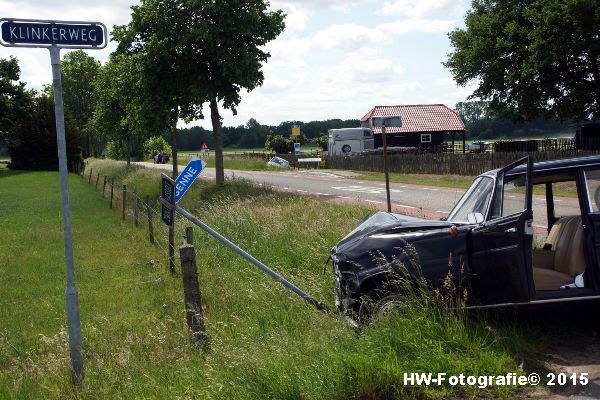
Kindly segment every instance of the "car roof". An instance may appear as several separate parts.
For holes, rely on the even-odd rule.
[[[592,156],[579,157],[573,158],[552,160],[548,161],[543,161],[534,163],[533,168],[533,173],[549,171],[560,169],[567,169],[591,166],[600,166],[600,155],[594,155]],[[510,175],[517,175],[526,172],[526,165],[520,165],[511,171]],[[485,172],[480,176],[495,176],[500,169],[496,169]]]

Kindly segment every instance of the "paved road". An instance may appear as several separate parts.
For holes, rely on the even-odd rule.
[[[302,194],[319,196],[340,201],[359,201],[382,210],[386,210],[386,202],[385,183],[356,179],[356,175],[350,172],[338,171],[332,172],[320,170],[270,171],[248,171],[226,170],[226,176],[246,179],[260,184],[272,186],[280,190],[290,191]],[[430,186],[390,183],[391,200],[394,211],[417,216],[436,218],[447,215],[454,205],[460,198],[465,190]],[[574,215],[580,212],[577,200],[573,198],[561,197],[556,197],[556,215]],[[541,227],[547,226],[546,219],[545,196],[534,196],[534,224]],[[172,165],[159,165],[151,163],[136,163],[149,167],[163,169],[171,171]],[[207,168],[202,174],[203,178],[215,178],[215,168]]]

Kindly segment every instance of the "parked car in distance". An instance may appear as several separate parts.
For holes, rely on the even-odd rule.
[[[167,152],[163,151],[159,152],[154,154],[154,163],[157,164],[165,164],[169,162],[170,158],[169,154]]]
[[[390,213],[379,212],[369,216],[332,249],[333,270],[336,282],[336,307],[354,318],[363,318],[402,297],[402,291],[391,284],[394,280],[423,278],[428,288],[436,290],[449,275],[456,286],[461,285],[468,291],[466,307],[491,307],[600,299],[600,155],[535,163],[529,156],[501,169],[489,171],[477,177],[458,202],[445,220],[427,220]],[[554,198],[566,188],[577,198]],[[533,187],[541,189],[535,193],[545,193],[533,199]],[[538,243],[534,243],[534,228]]]
[[[468,148],[469,152],[484,152],[486,151],[489,144],[485,142],[481,141],[475,141],[469,144],[468,143]]]

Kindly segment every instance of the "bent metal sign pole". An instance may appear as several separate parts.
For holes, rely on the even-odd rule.
[[[71,220],[68,190],[68,174],[61,75],[60,70],[60,48],[77,49],[103,49],[107,43],[107,32],[104,24],[96,22],[76,22],[4,18],[0,20],[1,32],[1,45],[9,47],[19,47],[48,48],[50,52],[53,80],[56,124],[62,211],[66,270],[66,296],[67,324],[69,340],[69,348],[72,367],[72,377],[74,385],[81,385],[83,378],[83,369],[82,348],[78,294],[75,283],[72,243]]]

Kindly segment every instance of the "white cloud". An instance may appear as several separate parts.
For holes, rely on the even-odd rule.
[[[456,22],[449,20],[427,19],[413,19],[401,20],[389,23],[385,23],[378,26],[381,31],[391,34],[402,34],[414,32],[433,33],[445,33],[451,31],[455,26]]]
[[[313,45],[328,49],[332,49],[344,51],[350,51],[365,47],[379,46],[388,40],[387,35],[379,30],[370,28],[356,24],[334,24],[327,28],[316,33],[312,39]]]
[[[272,5],[276,8],[277,7],[282,7],[288,5],[299,5],[308,8],[319,9],[335,7],[344,7],[360,5],[360,4],[373,2],[375,0],[283,0],[279,1],[274,1]]]
[[[269,74],[265,79],[263,85],[257,90],[264,94],[273,94],[280,93],[288,89],[293,84],[288,80],[282,79],[277,76],[273,74]]]
[[[360,84],[385,84],[396,81],[402,73],[403,68],[392,60],[377,57],[374,51],[364,51],[362,52],[355,52],[349,55],[338,64],[321,72],[321,78],[326,84],[343,87],[351,87]]]
[[[385,2],[379,13],[385,15],[403,15],[410,18],[421,18],[429,16],[433,14],[441,14],[455,16],[464,14],[465,8],[465,0],[396,0],[392,2]]]
[[[311,48],[311,42],[309,38],[289,38],[282,36],[264,46],[265,51],[269,52],[271,56],[268,60],[266,65],[270,67],[289,68],[298,67],[302,67],[306,65],[304,57]]]
[[[300,32],[304,30],[311,16],[310,10],[306,9],[293,4],[281,3],[274,3],[271,8],[272,10],[282,9],[286,15],[285,20],[285,32]]]

